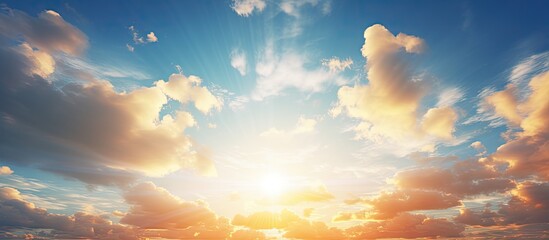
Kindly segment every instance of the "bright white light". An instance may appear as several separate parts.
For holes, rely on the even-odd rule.
[[[286,190],[287,184],[286,178],[281,176],[282,175],[274,174],[269,174],[264,177],[261,183],[261,187],[263,192],[268,195],[271,196],[277,196],[279,195]]]

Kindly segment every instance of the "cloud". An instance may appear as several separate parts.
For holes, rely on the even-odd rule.
[[[313,6],[313,7],[318,5],[320,1],[318,0],[283,0],[280,4],[279,6],[281,11],[290,16],[294,17],[299,18],[301,14],[300,9],[306,5],[308,5]],[[326,14],[330,12],[332,8],[324,4],[322,8],[323,13]],[[325,1],[325,3],[329,2],[330,1]]]
[[[312,68],[308,67],[311,61],[301,54],[291,51],[285,51],[281,54],[276,54],[271,43],[265,50],[262,58],[256,64],[255,70],[257,75],[256,85],[251,95],[252,100],[260,101],[268,97],[281,95],[284,90],[292,88],[305,93],[315,93],[323,91],[329,85],[341,85],[347,81],[336,73],[328,71],[322,67],[318,68]]]
[[[150,42],[158,42],[158,38],[156,36],[154,32],[149,32],[151,33],[147,34],[147,41]]]
[[[329,72],[338,72],[343,71],[346,69],[350,69],[350,68],[353,63],[353,61],[349,58],[342,60],[338,59],[340,58],[334,57],[330,59],[323,59],[322,61],[322,65],[326,67],[331,71]]]
[[[37,48],[42,51],[49,52],[62,52],[73,55],[81,54],[88,47],[88,39],[83,33],[72,25],[66,22],[57,12],[50,10],[45,11],[40,13],[37,18],[32,17],[21,11],[11,9],[7,9],[7,13],[0,13],[0,35],[12,39],[16,39],[21,37],[32,46]]]
[[[289,210],[284,209],[279,212],[257,212],[248,216],[244,216],[239,214],[234,217],[231,223],[236,226],[244,226],[254,230],[278,229],[284,231],[283,235],[285,238],[296,239],[344,239],[345,237],[342,230],[334,227],[328,227],[324,222],[310,221],[301,218]]]
[[[283,236],[290,239],[344,239],[346,238],[343,231],[335,227],[328,227],[324,222],[302,220],[291,223],[285,230],[286,230]]]
[[[503,173],[490,166],[485,165],[477,160],[465,160],[454,164],[452,167],[446,169],[435,167],[412,169],[399,172],[394,176],[394,181],[397,186],[402,189],[414,189],[440,191],[446,193],[453,194],[459,196],[470,196],[482,194],[499,193],[503,193],[514,188],[516,183],[513,180],[506,178]]]
[[[549,220],[549,183],[523,182],[517,186],[516,190],[512,191],[512,196],[506,204],[501,205],[497,211],[493,211],[488,208],[489,206],[482,211],[478,212],[470,209],[462,209],[455,220],[462,223],[474,226],[499,226],[520,225],[540,223],[547,223]]]
[[[354,128],[358,137],[378,142],[387,141],[401,145],[415,145],[407,148],[420,149],[429,144],[428,137],[446,140],[453,138],[454,126],[458,116],[455,110],[450,106],[441,106],[429,109],[421,118],[420,107],[421,102],[427,94],[429,87],[428,82],[422,79],[424,75],[414,75],[410,67],[411,61],[403,56],[401,52],[412,53],[422,53],[425,48],[425,43],[421,38],[401,33],[395,36],[382,25],[376,24],[366,29],[364,33],[365,42],[362,48],[362,54],[367,60],[366,68],[369,84],[357,84],[353,86],[342,86],[338,92],[338,104],[331,110],[334,116],[344,113],[349,117],[360,119],[361,123]],[[445,104],[452,101],[444,100]],[[418,123],[418,117],[423,120]],[[409,139],[416,139],[414,142]]]
[[[133,225],[145,229],[184,229],[193,226],[203,225],[206,226],[215,224],[217,220],[217,216],[210,210],[204,202],[190,202],[184,201],[174,196],[164,189],[156,186],[153,183],[148,182],[135,185],[124,193],[124,200],[130,205],[130,209],[120,221],[121,223]]]
[[[464,93],[462,89],[455,87],[453,88],[449,88],[444,90],[440,93],[439,98],[437,104],[438,107],[445,107],[452,106],[456,103],[461,101],[464,100]]]
[[[489,122],[489,126],[494,127],[510,124],[516,127],[521,118],[519,109],[516,109],[518,102],[523,102],[530,94],[531,89],[528,83],[532,78],[545,72],[549,71],[549,52],[542,53],[533,55],[522,60],[510,70],[509,74],[508,83],[504,91],[497,91],[492,87],[484,88],[478,95],[477,113],[463,123],[468,124],[478,122]]]
[[[6,166],[1,166],[0,169],[0,175],[10,175],[14,172],[13,169],[12,171],[10,167]]]
[[[257,212],[252,214],[248,216],[238,214],[232,219],[232,224],[236,226],[244,226],[253,229],[257,230],[266,229],[283,229],[287,227],[292,223],[300,220],[301,219],[298,215],[288,210],[284,209],[280,212]]]
[[[233,50],[230,57],[231,57],[231,66],[237,70],[241,74],[239,75],[246,76],[247,64],[246,56],[244,52],[239,50]]]
[[[231,236],[230,240],[265,240],[267,239],[266,235],[262,232],[253,230],[245,229],[239,229],[231,234]]]
[[[454,221],[461,223],[473,226],[492,226],[496,225],[496,222],[498,218],[498,213],[494,212],[487,208],[480,212],[476,212],[470,209],[465,208],[461,209],[459,215],[455,217]]]
[[[479,141],[474,141],[476,142],[471,143],[470,147],[471,147],[478,151],[479,152],[477,156],[482,156],[486,154],[487,152],[487,150],[485,146]]]
[[[507,165],[507,173],[516,177],[523,178],[533,175],[537,176],[545,180],[549,179],[549,169],[547,165],[549,157],[549,125],[545,123],[549,117],[549,101],[546,96],[549,94],[549,72],[545,72],[533,77],[528,84],[531,93],[527,95],[522,100],[518,99],[517,90],[510,84],[502,91],[496,92],[486,98],[489,104],[494,107],[495,114],[506,119],[512,129],[516,129],[515,132],[511,132],[508,141],[499,147],[495,153],[488,157],[487,162],[493,162],[496,164],[503,164]]]
[[[250,16],[256,9],[258,12],[262,12],[263,10],[266,6],[266,2],[263,0],[233,0],[233,3],[231,7],[238,15],[246,17]]]
[[[45,209],[37,207],[32,203],[25,200],[18,190],[10,187],[1,187],[0,190],[0,220],[0,231],[9,233],[10,231],[17,232],[25,232],[28,234],[33,234],[39,229],[48,231],[39,233],[48,239],[75,238],[126,239],[137,239],[133,229],[122,225],[113,223],[109,220],[99,216],[78,212],[70,216],[50,213]]]
[[[458,118],[457,112],[451,107],[446,107],[440,108],[432,108],[427,111],[423,117],[421,124],[421,128],[428,134],[443,139],[451,140],[453,138],[453,134],[455,130],[454,126]]]
[[[358,219],[389,219],[394,217],[403,212],[422,210],[428,210],[445,209],[461,205],[459,198],[453,195],[435,191],[415,190],[400,190],[393,192],[383,192],[377,197],[369,199],[361,199],[353,201],[346,201],[351,203],[359,202],[368,205],[372,208],[362,212],[366,216]],[[343,216],[353,216],[348,214],[343,214]],[[340,217],[335,220],[341,220],[344,218]]]
[[[160,114],[164,105],[168,103],[168,97],[175,98],[182,103],[193,102],[196,108],[205,113],[214,108],[221,108],[221,103],[204,87],[200,86],[200,78],[193,76],[188,77],[178,74],[172,75],[167,83],[161,80],[151,87],[142,87],[126,92],[117,92],[111,83],[92,78],[82,83],[75,79],[65,79],[66,83],[53,82],[48,79],[55,71],[56,64],[51,55],[58,51],[77,52],[72,48],[82,48],[83,37],[75,39],[79,34],[63,32],[59,29],[53,31],[71,40],[53,38],[46,33],[45,39],[35,40],[42,32],[25,25],[22,29],[26,41],[18,45],[9,44],[0,46],[0,70],[3,74],[0,78],[0,125],[0,144],[1,160],[11,163],[31,166],[83,181],[88,184],[125,185],[132,181],[137,175],[160,176],[184,168],[196,169],[210,175],[215,172],[212,161],[201,152],[194,149],[191,138],[183,134],[184,130],[195,125],[195,120],[189,113],[181,110]],[[3,24],[12,18],[49,28],[56,26],[67,31],[76,31],[66,23],[62,23],[62,18],[49,12],[43,13],[49,16],[31,19],[22,13],[15,11],[13,16],[1,16]],[[40,44],[38,49],[32,43]],[[53,166],[65,166],[59,168]]]
[[[294,129],[290,130],[291,131],[280,130],[276,128],[271,128],[261,133],[260,136],[265,137],[278,137],[298,134],[307,133],[313,132],[318,122],[316,119],[312,118],[307,118],[303,116],[300,116],[298,120]]]
[[[133,52],[134,52],[135,48],[129,44],[126,44],[126,46],[128,50],[128,51]]]
[[[325,202],[334,199],[334,197],[327,189],[324,185],[313,185],[299,188],[292,190],[285,191],[281,193],[277,196],[271,196],[263,198],[258,201],[260,204],[275,205],[294,205],[302,203],[321,202]]]
[[[151,32],[147,34],[145,39],[143,36],[140,36],[138,31],[135,26],[131,25],[133,26],[128,27],[131,33],[133,42],[136,45],[143,45],[149,43],[158,42],[158,39],[154,32]],[[127,49],[131,52],[134,52],[135,48],[136,47],[132,45],[128,43],[129,44],[126,44]]]
[[[155,82],[155,86],[162,90],[167,96],[180,102],[181,103],[187,103],[192,101],[197,109],[203,113],[207,114],[213,109],[221,109],[223,102],[212,94],[206,87],[199,86],[202,81],[199,77],[191,75],[192,76],[187,77],[181,74],[171,74],[168,82],[161,80]]]
[[[303,211],[303,216],[307,218],[312,216],[313,213],[315,209],[313,208],[305,208]]]
[[[415,215],[406,213],[403,213],[392,219],[379,222],[372,222],[352,227],[346,230],[347,234],[350,239],[366,239],[389,238],[445,238],[460,237],[462,233],[465,229],[463,225],[454,223],[442,218],[430,218],[424,215],[419,214]]]

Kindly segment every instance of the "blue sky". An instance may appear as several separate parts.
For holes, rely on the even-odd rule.
[[[5,196],[0,205],[14,200],[47,209],[42,222],[25,226],[22,221],[0,221],[0,238],[18,238],[27,233],[47,238],[72,237],[109,237],[101,232],[86,233],[49,223],[56,213],[74,225],[83,224],[76,217],[79,212],[98,219],[109,219],[108,228],[135,237],[183,238],[194,231],[208,237],[223,224],[231,227],[221,238],[236,238],[243,233],[260,238],[307,238],[333,234],[333,238],[390,237],[483,237],[482,233],[529,235],[548,231],[549,218],[534,214],[524,221],[513,217],[531,214],[530,206],[542,206],[540,212],[549,214],[548,201],[536,194],[549,190],[547,164],[548,125],[544,122],[549,64],[549,20],[546,1],[423,1],[236,0],[230,1],[3,1],[0,22],[2,89],[0,160],[0,186]],[[288,210],[299,219],[265,227],[244,219],[278,216]],[[145,211],[151,201],[136,192],[145,191],[174,208],[163,212]],[[428,232],[416,233],[390,229],[401,221],[419,221]],[[190,206],[210,217],[194,223],[180,214]],[[435,231],[422,218],[446,226],[449,232]],[[318,232],[295,231],[319,223]],[[389,198],[409,199],[391,204]],[[428,185],[428,181],[440,181],[442,186]],[[139,217],[144,216],[159,222],[147,222]],[[167,215],[176,215],[172,222],[165,219]],[[512,223],[526,228],[511,229]]]

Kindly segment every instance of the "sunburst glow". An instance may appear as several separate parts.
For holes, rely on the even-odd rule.
[[[0,239],[214,239],[225,240],[260,239],[422,239],[549,238],[549,0],[418,1],[332,0],[247,0],[79,1],[1,0],[0,5]]]
[[[288,183],[289,185],[287,178],[277,173],[270,173],[263,177],[261,181],[261,185],[260,186],[263,193],[271,197],[281,196],[279,195],[288,190]]]

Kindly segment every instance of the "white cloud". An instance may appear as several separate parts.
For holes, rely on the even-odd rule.
[[[231,57],[231,66],[237,70],[243,76],[247,75],[246,74],[247,66],[247,60],[246,55],[243,51],[239,50],[233,50],[230,57]]]
[[[128,50],[128,51],[133,52],[134,52],[135,48],[129,44],[126,44],[126,46]]]
[[[143,38],[144,37],[140,37],[135,27],[133,25],[128,28],[130,31],[132,35],[133,42],[136,44],[144,44],[145,42]]]
[[[329,72],[338,72],[343,71],[346,69],[350,69],[350,68],[353,63],[353,61],[349,58],[348,58],[344,60],[340,60],[340,59],[336,57],[332,57],[331,59],[323,59],[322,61],[322,65],[326,67],[331,71]]]
[[[439,95],[439,99],[436,106],[441,107],[451,106],[456,103],[464,100],[463,98],[464,94],[463,90],[459,88],[447,88],[449,89],[442,90],[442,91]]]
[[[302,92],[309,93],[315,93],[323,91],[329,85],[341,85],[347,82],[345,79],[334,72],[331,72],[321,67],[312,68],[308,66],[312,63],[306,56],[291,50],[285,51],[279,55],[276,54],[271,43],[266,49],[260,61],[256,63],[256,71],[257,75],[256,86],[251,95],[252,100],[260,101],[267,97],[280,95],[285,89],[294,88]]]
[[[251,100],[248,97],[244,96],[236,96],[229,101],[229,107],[234,111],[236,111],[244,109],[245,105]]]
[[[159,80],[154,84],[158,87],[168,96],[173,99],[177,100],[182,103],[193,101],[196,108],[203,113],[209,113],[211,109],[220,110],[223,104],[223,101],[215,96],[205,87],[200,86],[202,80],[198,77],[192,75],[188,77],[180,74],[173,74],[169,77],[169,81]]]
[[[262,12],[266,6],[266,2],[263,0],[233,0],[233,4],[231,7],[238,15],[246,17],[250,15],[256,10],[259,12]]]

